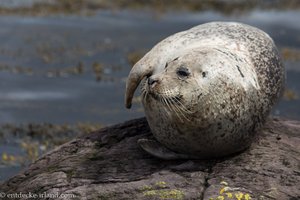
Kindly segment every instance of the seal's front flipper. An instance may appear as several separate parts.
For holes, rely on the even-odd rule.
[[[198,159],[192,156],[178,153],[177,153],[167,148],[157,141],[148,139],[139,139],[138,142],[139,145],[148,153],[154,156],[155,157],[166,160],[186,159]]]

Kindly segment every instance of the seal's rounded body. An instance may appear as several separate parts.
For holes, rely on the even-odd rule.
[[[135,65],[130,73],[127,84],[126,99],[126,106],[130,107],[133,93],[140,81],[144,78],[143,93],[143,105],[145,109],[146,117],[154,137],[171,152],[189,155],[194,158],[208,158],[224,156],[243,150],[249,146],[256,132],[263,124],[272,107],[281,95],[284,86],[285,72],[277,50],[271,38],[264,32],[258,29],[241,23],[225,22],[213,22],[194,27],[188,30],[173,35],[160,42]],[[161,152],[157,153],[154,147],[147,145],[143,141],[142,147],[147,151],[156,156],[168,159]]]

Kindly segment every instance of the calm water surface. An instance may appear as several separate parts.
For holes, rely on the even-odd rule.
[[[297,20],[300,16],[299,12],[278,12],[272,11],[266,12],[254,11],[242,16],[224,16],[214,12],[190,13],[172,13],[160,16],[128,11],[114,13],[103,11],[93,16],[64,16],[36,17],[0,16],[0,66],[7,66],[15,71],[3,70],[0,74],[0,88],[1,92],[0,101],[0,123],[8,123],[47,122],[56,123],[75,123],[79,121],[90,121],[105,124],[112,124],[144,115],[140,104],[135,104],[132,110],[126,110],[123,105],[125,80],[131,67],[127,60],[127,55],[134,51],[149,49],[160,40],[173,33],[184,30],[199,24],[215,20],[230,21],[240,21],[260,28],[269,33],[279,47],[300,48],[300,25]],[[290,101],[281,101],[274,112],[275,114],[297,119],[300,119],[299,99]],[[287,87],[299,93],[300,89],[300,82],[299,78],[300,72],[299,62],[285,62],[287,69]],[[64,74],[56,76],[53,71],[76,67],[80,61],[84,71],[79,74]],[[95,62],[101,65],[102,70],[102,80],[97,81],[92,67]],[[33,72],[18,72],[18,68],[29,69]]]

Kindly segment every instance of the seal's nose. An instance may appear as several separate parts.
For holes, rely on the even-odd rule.
[[[148,85],[154,87],[155,83],[159,82],[157,81],[159,80],[154,79],[150,77],[148,79]]]

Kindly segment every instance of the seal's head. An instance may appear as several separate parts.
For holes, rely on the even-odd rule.
[[[199,120],[210,117],[214,114],[217,114],[220,109],[218,105],[223,104],[226,100],[230,98],[230,86],[235,90],[243,87],[240,83],[237,87],[237,83],[232,83],[232,80],[242,78],[236,67],[236,61],[234,57],[229,57],[217,48],[206,48],[188,49],[170,58],[159,67],[152,68],[147,66],[148,62],[138,62],[133,68],[129,76],[127,84],[126,103],[127,107],[130,107],[133,93],[139,82],[144,79],[142,89],[143,102],[146,112],[156,112],[167,113],[168,117],[180,122],[185,122]],[[217,89],[224,88],[225,84],[228,88],[227,95]]]
[[[210,52],[198,50],[201,52],[195,51],[176,57],[165,63],[163,69],[160,71],[154,71],[154,73],[145,79],[142,89],[143,103],[146,110],[155,110],[159,109],[167,113],[169,117],[182,121],[191,120],[191,115],[194,111],[192,111],[194,106],[199,106],[199,99],[206,95],[207,90],[205,89],[206,79],[208,72],[203,63],[200,58],[194,55],[201,53],[205,54]]]

